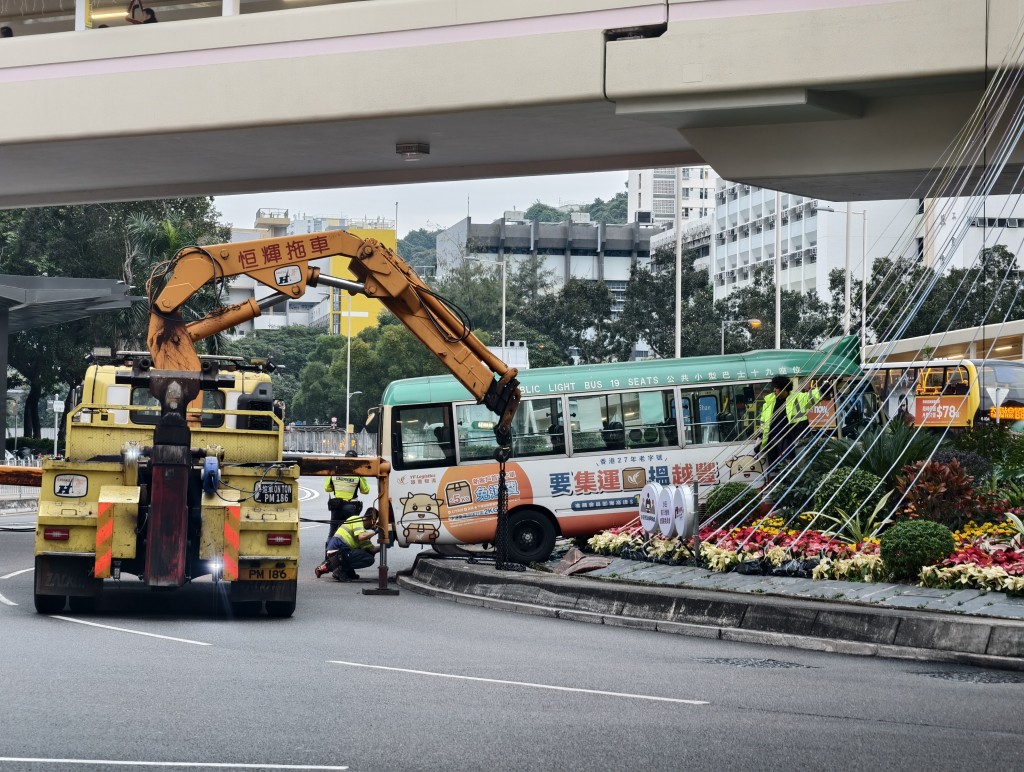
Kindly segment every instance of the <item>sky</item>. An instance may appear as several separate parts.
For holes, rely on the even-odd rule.
[[[239,227],[252,227],[258,209],[288,209],[291,216],[337,216],[394,219],[397,203],[399,236],[404,237],[410,230],[447,228],[464,218],[468,212],[475,222],[490,222],[500,217],[507,210],[525,210],[537,200],[553,206],[574,203],[590,203],[596,198],[608,199],[626,190],[627,171],[399,185],[307,191],[276,192],[215,197],[215,206],[222,213],[221,221]]]

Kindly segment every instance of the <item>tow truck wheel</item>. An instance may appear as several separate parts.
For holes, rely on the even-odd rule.
[[[289,601],[266,601],[266,609],[268,616],[280,618],[292,617],[296,607],[296,600]]]
[[[37,612],[43,614],[54,614],[63,611],[65,604],[67,600],[67,596],[59,595],[43,595],[38,593],[34,593],[34,604]]]
[[[267,614],[271,617],[282,618],[291,617],[295,611],[296,605],[297,581],[291,579],[291,581],[279,583],[279,592],[276,593],[278,600],[266,600],[265,605]],[[279,599],[283,597],[287,599]]]
[[[97,600],[96,596],[71,596],[68,600],[71,613],[81,613],[90,614],[96,612]]]
[[[230,606],[233,617],[249,617],[258,616],[260,609],[260,605],[259,601],[231,601]]]
[[[554,547],[556,536],[555,528],[550,519],[539,511],[532,509],[520,509],[510,515],[508,523],[509,542],[508,547],[508,556],[512,561],[525,564],[547,561]]]

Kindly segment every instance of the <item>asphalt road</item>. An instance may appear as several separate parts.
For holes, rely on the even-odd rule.
[[[174,594],[155,594],[129,580],[106,593],[98,614],[41,616],[32,607],[32,534],[0,532],[0,770],[199,770],[254,769],[459,770],[752,769],[760,770],[1019,769],[1023,684],[1014,674],[924,663],[869,659],[699,639],[505,613],[428,598],[403,590],[398,597],[365,596],[359,591],[375,583],[343,584],[312,577],[327,527],[310,524],[303,533],[298,610],[292,619],[226,618],[216,609],[213,585],[201,581]],[[304,517],[327,516],[322,493],[304,504]],[[390,552],[393,567],[409,566],[416,553],[398,548]],[[320,480],[304,478],[303,485],[316,491]]]

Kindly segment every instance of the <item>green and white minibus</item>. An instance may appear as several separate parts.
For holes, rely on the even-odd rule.
[[[522,401],[513,423],[512,456],[506,467],[512,558],[525,562],[547,559],[557,536],[585,536],[629,521],[637,516],[639,494],[647,483],[680,484],[696,481],[705,487],[735,479],[761,486],[762,478],[755,437],[762,401],[773,375],[790,376],[802,382],[811,376],[856,377],[860,373],[855,338],[829,339],[816,350],[767,350],[741,354],[521,370]],[[389,485],[398,544],[427,544],[444,551],[449,545],[490,543],[495,535],[498,477],[493,430],[497,417],[480,404],[452,376],[435,376],[394,381],[384,392],[379,417],[380,455],[392,463]],[[832,400],[822,400],[811,417],[812,425],[824,428],[841,419]]]

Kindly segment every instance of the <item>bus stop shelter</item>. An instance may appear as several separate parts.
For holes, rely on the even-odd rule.
[[[119,280],[36,276],[0,275],[0,392],[5,398],[0,399],[0,425],[7,427],[7,400],[8,338],[10,334],[56,324],[67,323],[107,311],[122,309],[144,298],[127,295],[128,287]]]

